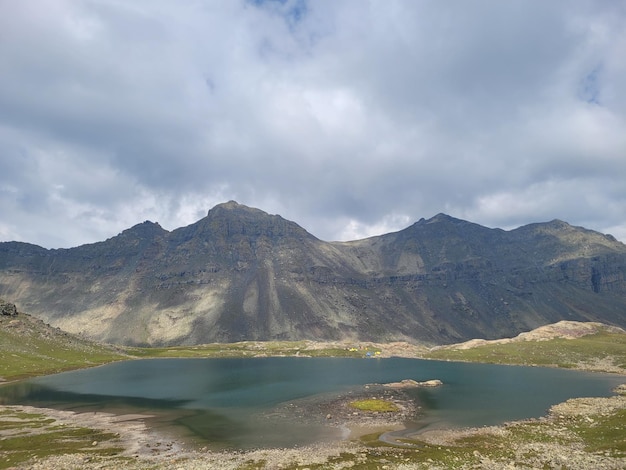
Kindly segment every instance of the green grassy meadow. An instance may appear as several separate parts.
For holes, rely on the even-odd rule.
[[[593,370],[614,372],[621,368],[626,373],[626,335],[617,333],[601,332],[573,339],[557,338],[539,341],[519,341],[501,344],[487,344],[467,349],[442,348],[431,351],[426,357],[433,359],[519,365],[555,366],[565,368],[577,368]]]

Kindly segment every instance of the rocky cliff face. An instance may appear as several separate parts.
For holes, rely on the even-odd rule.
[[[207,216],[194,224],[169,232],[150,222],[141,223],[104,242],[61,250],[49,250],[19,242],[0,243],[0,294],[17,302],[21,308],[62,329],[112,343],[164,345],[246,340],[359,338],[365,340],[414,340],[445,344],[480,337],[489,339],[509,336],[559,320],[597,321],[626,327],[626,246],[605,235],[557,221],[530,225],[511,231],[490,229],[441,214],[395,233],[352,242],[322,242],[291,221],[231,202],[211,208]]]

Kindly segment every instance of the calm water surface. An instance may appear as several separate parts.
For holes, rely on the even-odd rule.
[[[179,425],[197,438],[221,447],[242,448],[303,445],[324,438],[336,438],[320,425],[301,422],[270,422],[262,417],[278,406],[292,401],[345,392],[368,383],[386,383],[409,378],[420,381],[438,378],[444,382],[442,387],[417,390],[415,396],[425,411],[425,420],[452,426],[475,426],[497,424],[510,420],[539,417],[552,405],[572,397],[595,396],[610,396],[612,388],[625,381],[624,377],[555,369],[459,363],[395,358],[385,359],[307,358],[256,358],[252,359],[156,359],[121,362],[99,367],[37,378],[0,387],[0,402],[85,410],[156,413],[166,425]]]

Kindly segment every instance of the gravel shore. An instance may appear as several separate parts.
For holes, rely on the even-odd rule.
[[[547,468],[588,469],[626,469],[626,387],[620,387],[618,395],[607,398],[578,398],[553,406],[545,417],[490,427],[424,431],[405,441],[406,447],[390,447],[380,443],[357,439],[365,434],[400,428],[402,419],[419,414],[419,409],[408,407],[401,393],[378,386],[323,401],[302,401],[277,411],[281,413],[292,413],[295,420],[303,414],[316,413],[328,426],[346,429],[346,439],[290,449],[267,449],[247,451],[217,452],[191,447],[180,441],[174,440],[147,426],[144,415],[114,415],[103,413],[79,413],[22,406],[0,406],[2,421],[0,436],[2,440],[21,428],[6,426],[7,415],[18,425],[21,416],[42,415],[41,425],[27,432],[44,433],[53,429],[85,428],[97,429],[114,434],[115,438],[102,442],[89,442],[80,451],[69,454],[29,460],[11,467],[2,466],[2,455],[7,455],[0,439],[0,468],[11,468],[44,470],[71,469],[167,469],[188,470],[211,469],[315,469],[371,468],[408,470],[456,468],[463,469]],[[400,414],[356,412],[347,405],[355,396],[359,397],[370,396],[390,400],[402,407]],[[612,445],[590,449],[588,434],[608,427],[607,432],[612,432]],[[123,449],[110,455],[94,453],[94,449],[103,450],[108,448]]]

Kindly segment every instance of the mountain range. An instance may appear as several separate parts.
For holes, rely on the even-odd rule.
[[[626,327],[626,246],[613,237],[557,220],[532,224],[508,231],[489,228],[441,214],[419,221],[401,231],[355,241],[329,242],[320,240],[295,223],[231,201],[212,208],[204,219],[169,232],[154,222],[145,221],[105,241],[66,249],[48,249],[22,242],[0,242],[0,295],[23,310],[61,329],[100,341],[119,344],[163,346],[251,340],[330,340],[405,341],[442,345],[477,338],[498,339],[562,320],[591,321]]]

